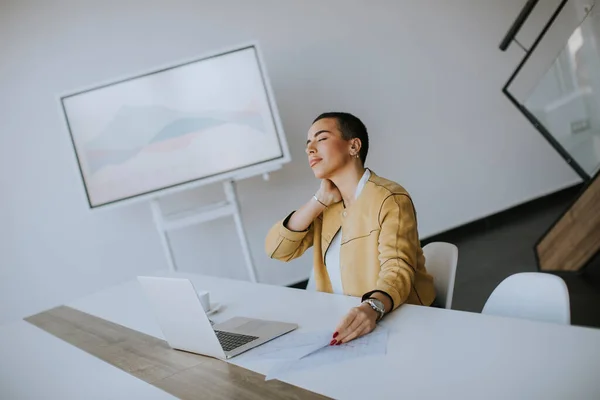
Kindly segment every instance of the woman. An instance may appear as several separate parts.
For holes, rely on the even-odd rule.
[[[378,176],[364,166],[369,144],[366,126],[357,118],[349,113],[324,113],[316,118],[309,130],[306,151],[310,167],[317,178],[321,180],[320,188],[309,201],[272,227],[266,237],[266,252],[272,258],[289,261],[302,255],[309,247],[314,246],[314,275],[318,291],[362,297],[362,303],[347,314],[338,325],[333,335],[331,345],[339,345],[371,332],[382,317],[405,303],[430,306],[436,295],[432,276],[427,273],[424,264],[425,260],[420,245],[415,211],[410,196],[402,186]]]

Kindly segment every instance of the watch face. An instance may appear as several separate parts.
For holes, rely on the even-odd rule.
[[[385,308],[382,301],[376,299],[372,299],[372,300],[377,308],[379,308],[382,312],[386,309]]]
[[[378,319],[382,317],[385,312],[385,309],[382,302],[378,300],[374,299],[368,299],[367,301],[368,303],[379,315]]]

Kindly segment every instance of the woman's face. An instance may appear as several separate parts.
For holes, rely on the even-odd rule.
[[[308,132],[306,152],[308,156],[309,165],[318,179],[328,179],[334,175],[353,160],[350,154],[351,142],[343,139],[336,120],[332,118],[325,118],[315,122],[311,127]]]

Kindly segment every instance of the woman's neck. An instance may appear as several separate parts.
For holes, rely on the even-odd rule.
[[[336,174],[331,180],[336,186],[340,192],[344,205],[346,208],[350,207],[355,200],[355,195],[357,186],[365,171],[365,169],[360,163],[352,163],[345,169]]]

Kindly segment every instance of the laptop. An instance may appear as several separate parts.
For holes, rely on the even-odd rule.
[[[296,324],[240,317],[235,317],[213,326],[201,304],[196,291],[190,279],[180,278],[138,276],[138,280],[153,308],[154,312],[164,336],[170,346],[174,349],[195,353],[220,359],[229,359],[293,330],[297,328]]]

